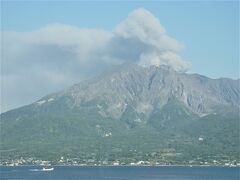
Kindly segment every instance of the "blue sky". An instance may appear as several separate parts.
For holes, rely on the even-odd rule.
[[[45,25],[57,22],[81,27],[96,28],[111,30],[133,10],[137,8],[142,7],[148,10],[158,18],[169,34],[184,44],[185,48],[183,56],[192,63],[192,72],[200,73],[214,78],[221,77],[239,78],[239,1],[213,1],[197,2],[191,1],[173,2],[149,2],[145,1],[141,2],[114,2],[108,1],[96,2],[80,2],[74,1],[70,2],[66,1],[54,2],[33,2],[29,1],[11,2],[2,2],[2,30],[7,31],[28,31],[35,30]]]
[[[174,57],[177,61],[182,62],[186,65],[185,61],[191,64],[191,69],[187,72],[201,74],[212,78],[227,77],[235,79],[239,78],[239,1],[193,1],[127,1],[123,2],[103,1],[82,2],[78,1],[1,1],[1,15],[2,51],[3,55],[1,59],[2,69],[2,100],[1,104],[2,112],[32,102],[49,93],[61,90],[72,84],[89,77],[105,68],[106,62],[118,60],[119,57],[113,55],[116,50],[108,50],[104,49],[104,63],[96,62],[93,57],[89,58],[88,52],[96,51],[97,48],[101,49],[101,46],[116,33],[115,40],[120,35],[124,35],[129,27],[124,22],[133,21],[127,16],[133,11],[142,7],[147,12],[137,12],[133,15],[132,19],[139,15],[140,19],[146,27],[155,30],[151,23],[156,17],[161,23],[155,33],[161,33],[161,27],[165,29],[167,34],[163,34],[165,38],[171,38],[169,47],[173,54],[168,53],[168,57]],[[142,44],[137,44],[140,48],[145,43],[155,43],[153,38],[148,42],[140,37],[136,37],[145,42]],[[91,60],[87,63],[82,61],[83,56]],[[179,52],[176,50],[179,45],[185,47]],[[71,33],[63,37],[66,31]],[[146,19],[141,20],[142,13]],[[76,41],[79,39],[80,42],[75,42],[75,35],[77,36]],[[94,38],[98,39],[95,46]],[[134,31],[132,31],[130,36],[134,36]],[[117,47],[121,45],[114,42]],[[89,49],[86,50],[84,42]],[[113,53],[108,57],[108,52]],[[129,46],[125,42],[124,46]],[[76,64],[80,59],[80,64]],[[22,86],[20,91],[18,86]],[[70,58],[74,59],[70,62]]]

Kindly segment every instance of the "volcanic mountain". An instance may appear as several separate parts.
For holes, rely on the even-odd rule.
[[[125,64],[110,70],[95,78],[76,84],[61,92],[50,94],[29,105],[12,110],[1,114],[1,144],[0,148],[2,162],[9,159],[26,158],[31,157],[59,162],[60,157],[76,158],[79,163],[92,163],[99,164],[103,162],[107,164],[118,161],[123,164],[143,160],[151,162],[181,164],[190,162],[211,161],[225,158],[239,161],[240,142],[239,138],[240,120],[239,114],[240,100],[240,80],[234,80],[226,78],[212,79],[196,74],[190,74],[178,72],[167,66],[153,66],[145,68],[132,64]]]

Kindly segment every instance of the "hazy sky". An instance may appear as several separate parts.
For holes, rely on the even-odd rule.
[[[134,62],[143,66],[166,64],[171,66],[178,71],[203,74],[212,78],[227,77],[235,79],[239,77],[239,1],[214,1],[196,2],[192,1],[172,2],[133,2],[95,2],[41,1],[37,2],[25,1],[1,1],[1,112],[33,102],[45,95],[65,88],[84,79],[94,76],[110,66],[126,62]]]

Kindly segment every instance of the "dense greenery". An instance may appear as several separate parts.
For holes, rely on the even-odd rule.
[[[239,137],[239,115],[237,110],[225,110],[224,113],[219,112],[200,117],[189,112],[184,105],[173,98],[164,106],[160,109],[156,109],[150,117],[143,114],[138,114],[129,106],[120,119],[115,119],[108,116],[104,117],[99,113],[96,107],[97,102],[91,102],[80,108],[66,108],[63,102],[69,102],[65,99],[64,101],[60,99],[61,103],[54,103],[40,108],[35,105],[31,105],[5,113],[1,115],[1,161],[5,161],[13,159],[26,158],[33,157],[37,159],[48,160],[58,164],[61,157],[69,159],[76,159],[79,164],[100,164],[104,163],[108,164],[117,161],[123,164],[128,164],[132,162],[147,161],[151,163],[170,164],[200,164],[204,162],[220,161],[224,159],[229,160],[240,160],[239,153],[240,146]],[[104,103],[98,102],[104,107]]]

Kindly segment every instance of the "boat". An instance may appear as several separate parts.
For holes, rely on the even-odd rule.
[[[54,169],[54,167],[44,167],[43,166],[42,171],[53,171]]]

